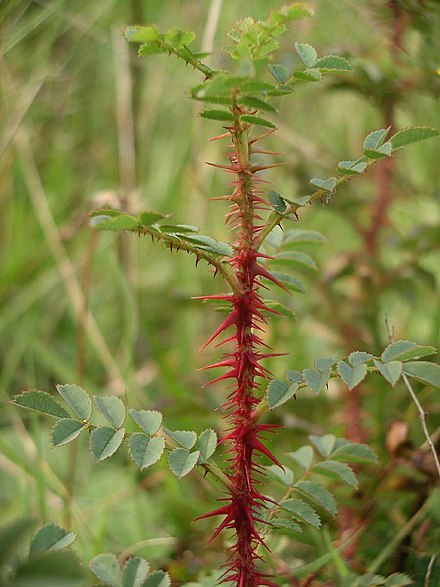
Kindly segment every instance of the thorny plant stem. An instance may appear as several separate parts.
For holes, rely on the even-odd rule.
[[[200,517],[205,518],[219,515],[225,517],[213,534],[212,540],[225,528],[234,529],[235,539],[223,578],[224,582],[232,582],[238,587],[256,587],[260,585],[274,585],[258,568],[258,562],[261,558],[257,553],[258,546],[265,546],[257,525],[262,522],[257,511],[268,504],[268,499],[257,490],[258,476],[262,467],[255,461],[255,452],[261,453],[280,466],[280,464],[262,442],[261,433],[272,429],[273,425],[259,423],[255,410],[260,401],[260,385],[256,379],[260,377],[267,378],[268,371],[260,364],[260,360],[274,355],[260,353],[263,342],[257,335],[266,321],[263,311],[267,309],[258,293],[261,276],[281,285],[257,260],[264,256],[258,252],[257,245],[261,229],[259,212],[268,209],[267,202],[261,197],[260,180],[255,174],[264,168],[252,164],[253,144],[262,137],[252,140],[249,135],[249,125],[241,121],[241,115],[245,112],[234,102],[231,111],[234,117],[234,124],[227,128],[232,142],[233,151],[227,155],[232,165],[220,167],[233,175],[233,192],[226,198],[231,201],[231,210],[226,217],[227,223],[236,234],[235,253],[229,265],[238,284],[232,295],[216,296],[232,304],[230,313],[204,346],[209,344],[228,328],[234,328],[234,334],[225,341],[232,341],[236,344],[233,352],[227,353],[222,361],[205,368],[228,367],[230,371],[207,384],[230,379],[235,380],[224,406],[230,426],[223,441],[230,444],[231,459],[227,477],[230,482],[228,504]]]

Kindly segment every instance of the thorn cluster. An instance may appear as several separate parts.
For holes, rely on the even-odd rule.
[[[222,197],[231,202],[230,210],[226,215],[226,222],[235,233],[235,255],[230,261],[240,286],[240,292],[236,293],[203,297],[202,299],[214,298],[231,304],[231,310],[229,314],[204,345],[203,349],[228,330],[232,329],[232,334],[216,346],[233,341],[234,349],[225,355],[221,361],[208,365],[204,369],[227,367],[226,373],[210,381],[207,385],[226,380],[233,380],[231,390],[224,405],[230,425],[222,442],[229,443],[231,455],[228,476],[232,486],[231,495],[224,500],[228,503],[200,517],[224,516],[210,540],[214,540],[223,529],[234,529],[236,537],[222,581],[233,582],[239,587],[256,587],[260,585],[276,585],[257,569],[258,562],[261,558],[256,551],[260,545],[267,548],[257,528],[257,523],[265,523],[258,511],[265,508],[270,500],[258,491],[259,477],[264,468],[254,459],[257,452],[281,467],[280,463],[263,443],[262,434],[277,426],[259,423],[254,411],[261,398],[261,385],[257,379],[266,379],[270,373],[260,362],[275,354],[261,352],[265,344],[258,333],[264,332],[264,324],[268,321],[264,312],[273,312],[264,303],[258,292],[262,285],[261,278],[268,279],[284,289],[283,285],[260,264],[259,259],[267,256],[260,253],[253,244],[262,228],[260,212],[270,208],[262,196],[261,184],[266,182],[255,174],[276,165],[256,165],[251,163],[252,153],[276,154],[268,151],[253,150],[253,145],[273,131],[251,140],[246,127],[240,121],[241,109],[236,105],[233,110],[236,124],[226,128],[228,132],[210,140],[215,140],[228,137],[232,138],[232,151],[228,155],[230,165],[211,164],[234,176],[231,195]]]

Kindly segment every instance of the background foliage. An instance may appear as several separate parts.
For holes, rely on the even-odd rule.
[[[105,550],[144,555],[155,568],[166,568],[175,581],[194,581],[204,568],[216,568],[216,544],[205,550],[208,522],[190,523],[217,499],[209,480],[190,476],[180,483],[160,468],[139,474],[124,453],[95,469],[86,450],[50,449],[46,422],[13,409],[5,402],[17,391],[30,388],[53,389],[56,382],[77,382],[94,394],[127,394],[131,407],[162,410],[171,429],[218,427],[214,408],[222,402],[221,389],[200,390],[207,377],[195,370],[206,362],[197,350],[219,319],[215,312],[190,297],[218,291],[208,269],[196,271],[189,256],[174,256],[146,240],[89,231],[86,213],[101,204],[174,213],[173,222],[192,222],[223,241],[227,239],[220,204],[206,199],[225,193],[224,178],[203,163],[222,160],[221,144],[206,142],[218,126],[197,116],[199,105],[181,98],[200,79],[197,73],[164,56],[139,61],[120,35],[126,24],[154,22],[163,30],[175,25],[196,32],[207,48],[222,45],[231,22],[250,14],[260,19],[280,4],[264,0],[239,2],[154,1],[122,3],[55,0],[47,2],[8,1],[0,6],[1,77],[0,208],[1,231],[0,328],[2,409],[0,419],[0,525],[22,516],[59,523],[78,534],[76,549],[82,562]],[[439,189],[438,146],[428,141],[397,157],[387,189],[391,196],[386,221],[376,232],[377,245],[368,247],[361,231],[370,224],[384,179],[378,167],[339,192],[328,206],[310,208],[303,213],[301,227],[321,231],[328,240],[307,250],[318,259],[319,271],[303,270],[309,294],[283,300],[297,313],[297,320],[274,323],[268,341],[290,356],[273,363],[275,371],[311,366],[316,354],[339,357],[356,348],[379,354],[387,344],[386,316],[397,337],[440,346],[439,265]],[[387,126],[390,102],[396,127],[438,123],[439,11],[436,1],[400,0],[403,30],[398,51],[393,44],[396,20],[384,1],[317,0],[315,18],[298,22],[285,37],[281,55],[286,66],[294,62],[293,42],[309,42],[322,53],[348,55],[356,70],[348,76],[299,90],[293,100],[280,102],[279,131],[274,147],[285,152],[286,165],[277,172],[277,189],[285,195],[301,193],[309,178],[332,176],[335,163],[358,151],[360,141],[370,130]],[[307,434],[357,434],[378,452],[380,465],[361,471],[361,493],[346,498],[348,526],[365,519],[370,530],[360,537],[355,559],[361,569],[383,552],[390,539],[421,509],[422,513],[378,571],[406,571],[422,584],[438,541],[438,497],[427,501],[436,480],[414,407],[402,386],[392,389],[378,378],[364,384],[361,404],[348,409],[345,388],[336,383],[318,397],[302,394],[283,413],[278,453],[293,451],[307,441]],[[322,534],[292,548],[281,534],[271,548],[294,566],[330,550]],[[430,431],[438,429],[440,414],[432,387],[419,385],[417,392],[429,415]],[[361,413],[362,426],[353,425],[353,409]],[[431,585],[438,579],[439,563],[434,561]],[[87,306],[94,319],[86,321]]]

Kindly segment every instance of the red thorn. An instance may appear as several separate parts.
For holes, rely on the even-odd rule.
[[[228,132],[227,132],[220,135],[215,136],[215,137],[208,139],[208,141],[214,141],[225,138],[230,137],[230,133]]]
[[[284,471],[284,467],[283,466],[273,454],[265,447],[263,443],[256,438],[254,438],[252,443],[254,449],[268,457],[271,460]]]
[[[291,292],[277,279],[268,271],[263,267],[260,265],[256,265],[255,274],[264,277],[268,279],[277,285],[282,289],[288,293],[291,294]]]
[[[237,313],[235,309],[224,321],[216,330],[214,333],[208,340],[200,349],[200,351],[207,347],[217,336],[232,325],[236,323]]]

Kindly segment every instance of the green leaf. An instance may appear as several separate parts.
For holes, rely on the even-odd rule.
[[[74,542],[76,538],[75,534],[67,531],[60,527],[54,524],[46,524],[45,526],[38,530],[31,543],[30,550],[30,557],[34,556],[50,550],[59,550],[65,548]]]
[[[130,436],[129,443],[129,448],[130,454],[137,467],[141,470],[145,469],[157,462],[161,457],[165,448],[165,442],[164,438],[159,436],[151,438],[142,433],[134,433]]]
[[[210,236],[204,235],[189,234],[187,235],[182,235],[181,238],[191,244],[197,248],[216,254],[223,256],[233,256],[234,250],[230,244],[224,242],[218,241]]]
[[[309,435],[309,439],[314,446],[317,450],[322,456],[327,457],[331,454],[335,446],[336,440],[336,436],[329,434],[321,436]]]
[[[411,361],[403,364],[403,372],[407,375],[416,379],[424,383],[430,384],[437,388],[440,388],[440,365],[424,361]]]
[[[89,567],[99,580],[106,585],[113,587],[120,587],[122,580],[122,572],[116,555],[109,553],[102,553],[93,558],[89,563]]]
[[[353,367],[349,364],[344,361],[339,361],[337,364],[338,373],[351,391],[354,388],[364,379],[367,374],[367,365],[363,363]]]
[[[390,384],[393,388],[396,383],[400,377],[402,372],[402,363],[398,361],[390,361],[384,364],[374,358],[374,364],[379,371],[382,375]]]
[[[197,443],[197,447],[200,452],[200,459],[203,461],[207,461],[214,453],[216,449],[218,441],[217,435],[215,431],[211,429],[205,429],[199,436]]]
[[[263,299],[262,301],[265,306],[269,309],[274,311],[278,314],[285,317],[292,318],[296,318],[296,313],[292,310],[281,303],[277,301],[269,299]]]
[[[165,225],[161,224],[158,228],[161,232],[175,234],[199,233],[199,227],[192,225],[181,224],[173,225]]]
[[[138,215],[139,222],[141,226],[148,227],[163,219],[168,216],[158,212],[150,211],[141,211]],[[162,230],[162,227],[159,228]]]
[[[137,43],[146,43],[155,41],[159,40],[161,36],[158,30],[153,26],[129,26],[124,30],[124,35],[127,41]]]
[[[18,406],[35,411],[41,414],[48,415],[58,418],[68,418],[71,416],[48,392],[37,390],[24,392],[13,397],[12,403]]]
[[[326,238],[322,234],[316,231],[312,230],[293,229],[285,233],[283,240],[283,245],[288,244],[313,243],[326,243]]]
[[[275,529],[288,529],[297,532],[302,532],[302,528],[296,523],[290,520],[286,519],[279,518],[275,518],[271,520],[271,524],[273,525]]]
[[[335,359],[326,357],[319,357],[315,359],[314,364],[315,368],[322,373],[326,373],[335,363]]]
[[[312,392],[319,393],[326,385],[330,376],[331,370],[329,369],[323,372],[321,372],[315,369],[303,369],[303,378],[305,382]]]
[[[269,120],[254,116],[250,115],[243,115],[239,117],[241,121],[247,123],[259,126],[261,126],[275,129],[276,128],[277,128],[275,124],[270,121]]]
[[[342,439],[338,439],[335,450],[331,454],[332,460],[347,462],[370,462],[377,463],[377,457],[369,446],[362,444],[349,442]]]
[[[300,480],[294,486],[305,496],[311,499],[334,518],[337,512],[336,502],[332,494],[324,487],[320,484],[314,481],[304,480]]]
[[[352,367],[356,367],[361,364],[367,362],[373,358],[373,357],[374,356],[369,353],[364,352],[360,351],[354,351],[349,355],[348,360]]]
[[[335,188],[337,183],[337,179],[334,177],[332,177],[325,180],[317,178],[312,178],[310,181],[311,184],[321,189],[329,192],[333,192]]]
[[[200,116],[204,118],[214,120],[221,121],[234,122],[234,117],[232,113],[228,111],[224,110],[216,109],[208,110],[201,111]]]
[[[412,359],[416,359],[436,353],[435,347],[429,346],[418,346],[415,342],[404,340],[400,341],[396,341],[390,344],[383,352],[381,358],[384,363],[394,360],[403,361],[408,361]]]
[[[282,251],[276,255],[276,256],[271,262],[272,265],[281,265],[306,267],[313,270],[318,270],[318,267],[315,261],[311,256],[306,253],[294,251]]]
[[[299,383],[303,381],[303,377],[302,372],[294,370],[287,370],[286,373],[286,377],[290,384],[291,383]]]
[[[389,131],[391,127],[385,129],[381,129],[374,131],[370,132],[365,138],[363,144],[363,151],[367,150],[376,151],[382,146]]]
[[[146,580],[142,583],[142,587],[170,587],[171,581],[169,575],[163,571],[159,570],[154,572],[150,574]]]
[[[0,528],[0,568],[3,568],[7,562],[15,556],[15,552],[20,548],[27,535],[35,525],[35,520],[31,518],[22,518],[13,521]]]
[[[196,37],[195,33],[189,31],[185,31],[175,28],[173,28],[165,33],[163,36],[165,42],[175,49],[181,49],[192,43]]]
[[[274,191],[270,191],[268,195],[268,197],[270,204],[274,207],[277,212],[283,213],[286,209],[287,207],[285,201],[281,196],[280,194]]]
[[[319,517],[315,511],[310,505],[299,499],[292,498],[281,502],[280,506],[288,511],[292,514],[298,519],[311,525],[317,528],[321,527],[321,521]]]
[[[306,288],[303,282],[299,279],[283,273],[272,271],[272,275],[279,281],[288,289],[295,292],[303,294],[306,292]]]
[[[300,70],[293,71],[292,76],[296,79],[304,81],[319,82],[322,80],[322,76],[321,72],[317,69],[313,68],[308,68],[302,71]]]
[[[273,76],[280,84],[284,84],[289,78],[289,73],[287,67],[281,64],[269,64],[268,67],[270,71]]]
[[[139,220],[133,216],[126,214],[121,214],[114,217],[110,217],[102,215],[93,217],[90,223],[92,227],[102,230],[116,231],[129,230],[133,230],[139,228],[140,224]]]
[[[346,175],[351,175],[360,174],[364,172],[367,167],[367,163],[364,161],[359,162],[357,161],[342,161],[337,164],[338,170],[342,173]]]
[[[316,62],[317,58],[317,53],[315,49],[311,45],[307,44],[295,43],[295,47],[296,51],[300,57],[303,62],[308,68],[313,67]]]
[[[291,469],[287,467],[281,468],[276,465],[272,465],[265,468],[276,478],[289,487],[293,483],[294,479],[293,473]]]
[[[168,463],[171,470],[176,477],[180,479],[186,475],[195,467],[200,456],[200,451],[196,451],[191,453],[184,448],[175,448],[170,454],[168,459]]]
[[[124,566],[122,587],[141,587],[144,580],[149,570],[149,563],[144,559],[140,557],[134,557],[129,560]]]
[[[430,138],[435,137],[440,135],[440,129],[436,128],[424,127],[411,127],[402,130],[393,135],[390,140],[392,144],[394,151],[413,143]]]
[[[91,432],[89,440],[90,444],[90,448],[97,461],[101,461],[113,455],[122,443],[125,433],[125,429],[123,428],[116,430],[113,428],[103,426],[95,429]]]
[[[363,151],[364,155],[370,159],[379,159],[391,155],[392,151],[392,145],[390,140],[382,145],[376,150],[370,149],[364,149]]]
[[[270,104],[258,98],[251,96],[243,96],[238,99],[239,104],[247,106],[251,108],[269,112],[277,112],[277,109]]]
[[[314,456],[313,450],[311,446],[306,445],[293,452],[286,453],[291,458],[304,469],[309,469],[312,463]]]
[[[153,410],[140,410],[130,409],[129,412],[132,418],[138,426],[142,428],[146,434],[150,435],[154,435],[159,429],[162,423],[163,416],[160,412]]]
[[[86,427],[82,421],[71,419],[60,419],[55,425],[52,430],[51,437],[53,447],[58,447],[68,443],[77,438]]]
[[[315,68],[325,71],[348,71],[352,69],[351,64],[344,58],[340,56],[334,55],[329,55],[318,59],[314,64]]]
[[[95,403],[101,413],[114,428],[119,429],[123,424],[125,420],[125,407],[121,399],[115,396],[94,396]]]
[[[68,404],[77,417],[83,421],[87,422],[90,418],[92,413],[92,403],[90,398],[86,391],[79,386],[70,384],[65,384],[56,386],[58,392]]]
[[[197,436],[196,432],[192,431],[172,431],[166,428],[165,427],[164,431],[167,435],[171,437],[183,447],[189,450],[194,446],[197,440]]]
[[[270,382],[267,388],[267,402],[270,410],[271,410],[284,404],[294,395],[298,388],[298,384],[294,383],[290,385],[283,381],[275,379]]]
[[[351,468],[345,463],[336,461],[328,460],[329,461],[324,461],[317,464],[312,468],[313,473],[314,472],[320,473],[334,479],[342,480],[343,481],[352,487],[357,488],[358,486],[358,482],[356,476]]]

